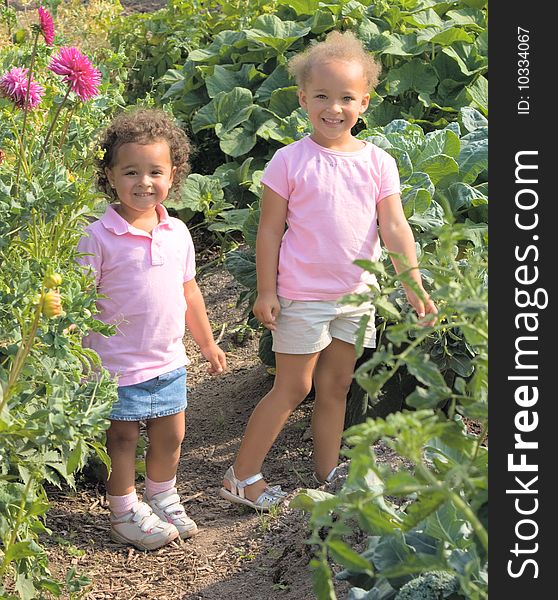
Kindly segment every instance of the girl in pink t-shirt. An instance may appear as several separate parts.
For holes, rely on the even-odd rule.
[[[393,263],[398,272],[417,262],[413,235],[402,209],[397,168],[394,159],[383,150],[352,136],[351,129],[368,106],[371,91],[377,84],[380,67],[351,33],[332,32],[326,38],[290,60],[289,67],[299,86],[299,103],[307,111],[313,130],[312,134],[279,150],[268,165],[261,180],[264,186],[256,248],[258,294],[253,310],[254,314],[272,333],[276,364],[274,387],[260,402],[251,415],[235,463],[226,471],[220,496],[264,511],[280,503],[286,495],[278,486],[269,487],[260,472],[263,461],[290,415],[315,385],[315,401],[312,420],[314,475],[320,483],[332,481],[338,463],[347,395],[352,380],[356,357],[354,345],[361,317],[364,313],[372,316],[364,341],[365,347],[376,347],[373,305],[347,306],[338,301],[346,294],[365,290],[376,281],[352,263],[357,259],[377,260],[380,255],[379,228],[385,248],[405,258]],[[422,287],[418,266],[410,272],[422,293],[420,297],[409,288],[405,289],[409,302],[426,324],[433,323],[437,309]]]
[[[178,537],[187,538],[197,533],[196,523],[187,516],[176,489],[176,475],[185,428],[187,358],[182,340],[186,325],[215,375],[226,370],[225,354],[214,341],[203,298],[195,279],[195,260],[192,239],[184,223],[169,216],[163,205],[173,184],[188,172],[189,143],[185,134],[163,111],[140,109],[117,116],[105,131],[101,144],[104,154],[98,165],[98,184],[114,201],[99,220],[89,225],[79,245],[82,264],[92,269],[100,296],[98,303],[99,319],[116,326],[116,334],[108,338],[92,332],[83,342],[98,353],[104,366],[118,381],[118,398],[112,408],[107,436],[107,447],[112,469],[106,484],[112,539],[146,550],[156,549]],[[140,421],[145,421],[149,445],[146,456],[145,503],[138,500],[135,483],[136,449],[140,434]]]

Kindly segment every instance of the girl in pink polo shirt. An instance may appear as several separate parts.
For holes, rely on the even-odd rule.
[[[256,249],[258,293],[252,312],[272,332],[277,372],[273,388],[260,402],[251,415],[235,462],[226,472],[220,494],[230,501],[265,510],[280,503],[286,495],[278,486],[268,487],[260,471],[263,461],[291,413],[307,395],[314,383],[315,401],[312,420],[314,475],[320,483],[330,482],[335,475],[343,430],[347,392],[352,380],[356,357],[354,344],[361,317],[366,313],[371,316],[364,342],[365,347],[375,347],[374,309],[372,305],[348,306],[339,302],[344,295],[367,290],[376,280],[353,263],[357,259],[379,260],[381,251],[378,228],[387,249],[404,257],[408,265],[417,265],[413,235],[402,210],[398,173],[395,161],[387,152],[352,135],[351,129],[368,106],[371,91],[377,84],[380,67],[351,33],[332,32],[326,38],[290,60],[289,67],[298,84],[299,104],[306,110],[313,129],[312,134],[277,151],[267,166],[261,181],[264,187]],[[405,290],[410,303],[426,324],[434,320],[437,309],[422,287],[419,267],[410,272],[424,294],[416,295],[410,287]],[[405,268],[403,262],[393,261],[397,272]]]
[[[185,134],[163,111],[140,109],[117,116],[105,132],[101,145],[105,153],[98,166],[98,184],[114,201],[99,220],[88,226],[79,246],[81,262],[92,270],[101,297],[98,302],[100,320],[115,325],[116,334],[108,338],[92,332],[83,342],[98,353],[104,366],[118,381],[118,398],[112,408],[106,446],[113,467],[106,483],[107,498],[111,513],[111,537],[117,541],[134,545],[140,549],[156,549],[178,537],[187,538],[197,534],[197,525],[185,512],[176,489],[176,472],[185,431],[186,385],[186,366],[189,362],[182,340],[187,326],[214,374],[221,373],[227,368],[225,354],[214,341],[203,298],[195,279],[195,254],[191,236],[183,221],[169,216],[163,205],[172,186],[188,173],[189,142]],[[146,458],[145,503],[138,500],[135,485],[136,448],[140,434],[140,421],[145,421],[149,443]]]

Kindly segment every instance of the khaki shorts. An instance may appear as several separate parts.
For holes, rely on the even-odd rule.
[[[375,310],[372,303],[367,303],[356,306],[341,304],[335,301],[306,301],[292,300],[279,297],[281,311],[277,319],[277,329],[272,332],[273,338],[272,351],[287,354],[308,354],[321,351],[330,344],[333,338],[355,345],[357,331],[362,315],[370,315],[364,338],[364,346],[371,348],[376,347]]]

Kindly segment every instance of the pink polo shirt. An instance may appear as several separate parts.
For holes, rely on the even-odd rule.
[[[307,136],[278,150],[266,167],[261,182],[287,200],[287,229],[281,243],[278,268],[277,295],[294,300],[335,300],[346,294],[367,289],[367,284],[375,284],[376,278],[353,263],[356,259],[378,260],[382,251],[378,234],[376,204],[387,196],[400,193],[400,182],[396,162],[387,152],[369,142],[364,143],[362,148],[352,153],[326,149]]]
[[[127,386],[145,381],[189,363],[182,340],[185,332],[186,305],[183,284],[195,277],[195,252],[191,236],[185,224],[178,219],[170,217],[163,206],[159,205],[157,209],[160,221],[151,233],[133,227],[110,206],[99,220],[89,225],[79,243],[78,251],[90,255],[80,257],[79,263],[93,268],[99,293],[108,297],[98,300],[99,320],[117,326],[116,335],[108,337],[91,332],[84,340],[84,346],[95,350],[101,358],[103,365],[118,381],[118,386]]]

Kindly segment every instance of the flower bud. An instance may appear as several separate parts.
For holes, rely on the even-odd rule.
[[[62,276],[57,273],[48,273],[45,277],[43,281],[43,285],[47,288],[55,288],[59,286],[62,282]]]
[[[50,318],[56,317],[62,315],[62,308],[60,294],[56,290],[51,290],[44,295],[43,306],[42,311],[44,315]]]

